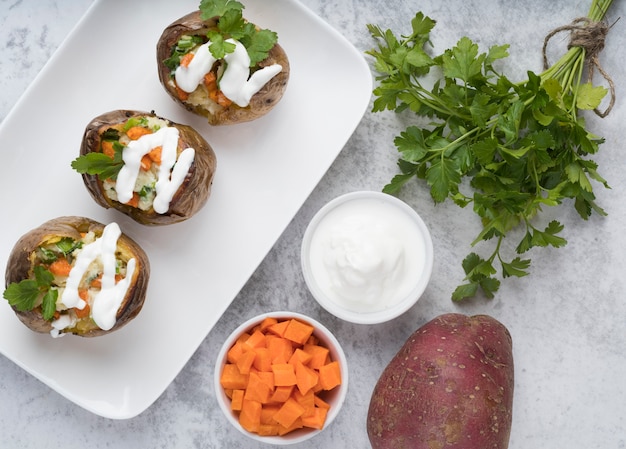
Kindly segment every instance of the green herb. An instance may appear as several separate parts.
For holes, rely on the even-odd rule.
[[[607,182],[597,173],[597,164],[588,158],[596,153],[603,139],[589,132],[579,111],[596,109],[607,92],[605,88],[581,82],[586,51],[574,46],[553,67],[538,75],[529,71],[524,82],[514,83],[496,69],[496,63],[508,56],[508,45],[495,45],[482,54],[477,45],[465,36],[452,48],[432,57],[426,50],[435,21],[420,12],[411,20],[412,32],[407,36],[398,37],[391,31],[368,24],[369,33],[378,43],[378,47],[367,52],[374,60],[374,68],[378,72],[373,111],[411,111],[424,119],[425,126],[412,125],[394,139],[394,143],[400,154],[398,164],[400,171],[382,190],[394,195],[414,177],[425,181],[435,202],[440,203],[448,199],[463,208],[470,205],[481,221],[482,229],[471,245],[490,240],[494,247],[489,257],[482,257],[472,251],[462,262],[466,280],[451,295],[456,302],[475,295],[481,290],[490,299],[500,287],[496,267],[499,263],[502,278],[527,276],[532,261],[519,256],[536,247],[562,247],[567,241],[560,235],[564,226],[555,219],[544,228],[536,225],[534,220],[545,207],[556,206],[571,198],[580,217],[586,219],[593,213],[606,214],[595,202],[592,180],[608,187]],[[506,257],[502,246],[503,240],[512,229],[521,229],[523,235],[516,248],[516,256]],[[588,17],[593,21],[601,21],[612,0],[594,0]]]
[[[248,22],[243,18],[244,5],[237,1],[231,0],[202,0],[199,7],[202,20],[207,20],[218,17],[217,30],[209,32],[207,36],[211,42],[209,48],[213,56],[217,59],[221,59],[227,54],[233,52],[235,48],[234,44],[225,41],[230,38],[237,40],[246,48],[250,57],[250,67],[254,68],[260,62],[267,58],[270,51],[276,44],[278,39],[276,33],[269,30],[258,30],[255,25]],[[178,63],[179,66],[181,55],[177,55]],[[172,58],[177,53],[175,49]],[[180,40],[177,49],[181,46]]]
[[[71,167],[79,173],[83,174],[96,175],[102,180],[109,179],[116,179],[119,172],[124,164],[122,157],[124,146],[116,141],[113,145],[115,152],[113,158],[99,152],[91,152],[78,157],[71,162]]]
[[[123,127],[123,131],[127,131],[131,128],[137,126],[148,127],[148,121],[147,117],[143,116],[136,116],[128,119],[125,123]],[[119,140],[119,134],[118,132],[118,137],[115,139],[108,139],[111,140]],[[104,140],[104,135],[103,138]]]
[[[35,279],[25,279],[17,283],[12,283],[8,285],[2,296],[14,307],[19,311],[29,311],[34,309],[39,298],[42,298],[42,315],[45,320],[51,320],[56,309],[56,303],[58,296],[58,290],[52,287],[54,277],[52,273],[39,264],[34,267]]]
[[[170,58],[164,60],[164,64],[173,72],[180,65],[180,61],[182,57],[196,47],[202,44],[203,40],[201,36],[197,36],[183,35],[179,40],[176,45],[173,49]]]

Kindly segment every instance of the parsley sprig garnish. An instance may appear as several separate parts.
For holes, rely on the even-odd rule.
[[[485,258],[472,251],[462,262],[466,280],[452,293],[452,299],[458,301],[474,296],[481,290],[491,299],[500,286],[496,266],[500,266],[502,278],[528,275],[531,261],[520,256],[535,247],[561,247],[567,243],[561,235],[564,226],[555,219],[540,228],[533,219],[546,207],[556,206],[571,198],[578,213],[585,220],[593,213],[606,214],[595,202],[592,180],[608,187],[607,182],[597,172],[597,164],[588,158],[597,152],[603,140],[586,129],[580,110],[593,110],[599,106],[607,90],[582,81],[585,51],[574,47],[549,69],[538,75],[529,70],[525,82],[514,83],[496,69],[496,63],[508,56],[508,45],[493,45],[485,54],[467,37],[462,37],[454,47],[434,57],[426,50],[435,21],[420,12],[411,21],[411,34],[399,38],[391,31],[368,24],[369,31],[379,46],[366,52],[374,58],[378,85],[374,91],[373,111],[411,111],[426,120],[426,126],[412,125],[395,138],[394,143],[400,154],[398,164],[400,171],[382,190],[395,194],[414,177],[426,182],[436,204],[449,199],[462,208],[470,205],[481,221],[482,229],[471,245],[486,241],[495,242],[492,253]],[[502,244],[509,232],[517,228],[522,230],[522,237],[515,249],[517,256],[505,257]],[[597,22],[603,18],[612,0],[594,0],[588,16]]]
[[[209,48],[213,56],[217,59],[222,59],[225,55],[234,51],[234,45],[225,41],[230,38],[237,40],[246,48],[250,57],[250,67],[254,67],[260,62],[267,58],[270,51],[276,44],[278,39],[275,32],[265,29],[258,30],[255,25],[243,19],[243,11],[245,7],[242,3],[232,0],[202,0],[199,7],[202,19],[207,20],[218,16],[217,30],[209,32],[208,37],[211,42]]]
[[[108,140],[113,141],[114,157],[112,158],[101,152],[90,152],[84,155],[78,157],[71,162],[71,167],[79,173],[83,174],[96,175],[102,180],[109,179],[117,179],[117,176],[124,164],[122,157],[124,147],[119,141],[119,132],[112,127],[103,133],[102,140]]]
[[[17,283],[12,283],[8,285],[2,296],[14,307],[19,311],[28,311],[33,310],[39,298],[42,297],[42,315],[45,320],[51,320],[56,309],[56,303],[58,296],[58,290],[52,287],[54,277],[52,273],[39,264],[34,267],[34,273],[35,279],[25,279]]]

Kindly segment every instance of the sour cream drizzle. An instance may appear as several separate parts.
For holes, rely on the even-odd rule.
[[[224,60],[227,65],[220,82],[220,88],[224,95],[240,107],[246,107],[254,95],[268,82],[282,70],[282,65],[276,64],[264,67],[256,71],[250,77],[250,58],[244,46],[239,42],[233,39],[228,39],[225,41],[235,45],[235,50],[225,56]],[[193,92],[203,81],[204,76],[209,72],[216,61],[209,49],[210,41],[198,47],[193,58],[187,67],[179,66],[175,71],[175,79],[179,88],[188,93]]]
[[[138,139],[129,142],[122,155],[124,164],[117,176],[116,189],[118,200],[122,203],[126,203],[131,200],[141,165],[141,158],[155,147],[162,146],[161,160],[156,187],[156,194],[153,205],[155,212],[162,214],[167,212],[171,201],[174,195],[183,182],[194,160],[195,152],[194,148],[187,148],[177,157],[177,151],[179,136],[179,130],[174,127],[163,127],[154,133],[144,135]]]
[[[95,323],[103,330],[109,330],[115,325],[117,312],[125,297],[135,270],[136,262],[134,258],[128,261],[126,269],[126,276],[117,283],[115,279],[116,271],[116,256],[117,242],[122,233],[117,223],[111,223],[105,227],[101,237],[83,247],[78,255],[69,275],[64,289],[59,301],[68,308],[74,308],[83,309],[87,303],[79,297],[78,290],[80,284],[91,263],[98,259],[102,262],[103,269],[102,284],[101,289],[95,297],[91,306],[91,316]],[[57,320],[53,321],[52,335],[57,337],[58,331],[73,325],[73,321],[63,315]]]

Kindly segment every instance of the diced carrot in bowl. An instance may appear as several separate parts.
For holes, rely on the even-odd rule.
[[[276,312],[251,319],[241,325],[225,342],[217,360],[215,383],[218,402],[228,418],[238,429],[252,438],[272,444],[287,444],[303,441],[321,431],[335,418],[345,398],[347,387],[347,362],[339,343],[322,324],[306,316],[290,312]]]

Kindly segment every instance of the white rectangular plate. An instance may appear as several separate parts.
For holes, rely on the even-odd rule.
[[[198,0],[159,2],[145,0],[133,2],[133,14],[120,13],[119,2],[97,0],[0,126],[1,155],[0,182],[3,210],[0,270],[4,273],[9,252],[22,234],[51,218],[66,215],[88,216],[103,223],[118,222],[123,230],[143,246],[151,260],[151,277],[146,303],[138,318],[117,332],[91,340],[70,336],[58,339],[32,332],[20,323],[5,300],[0,301],[0,351],[11,360],[76,404],[101,416],[117,419],[132,418],[149,407],[175,378],[265,256],[353,133],[368,105],[373,83],[363,56],[337,32],[295,0],[247,0],[244,16],[263,27],[275,30],[290,59],[291,75],[286,95],[270,114],[252,123],[213,128],[172,101],[159,84],[156,67],[155,45],[165,26],[198,7]],[[211,198],[201,212],[186,222],[161,228],[145,227],[112,210],[102,209],[91,200],[79,176],[69,165],[77,155],[84,128],[93,117],[113,109],[153,110],[159,115],[197,128],[213,147],[219,160]]]

